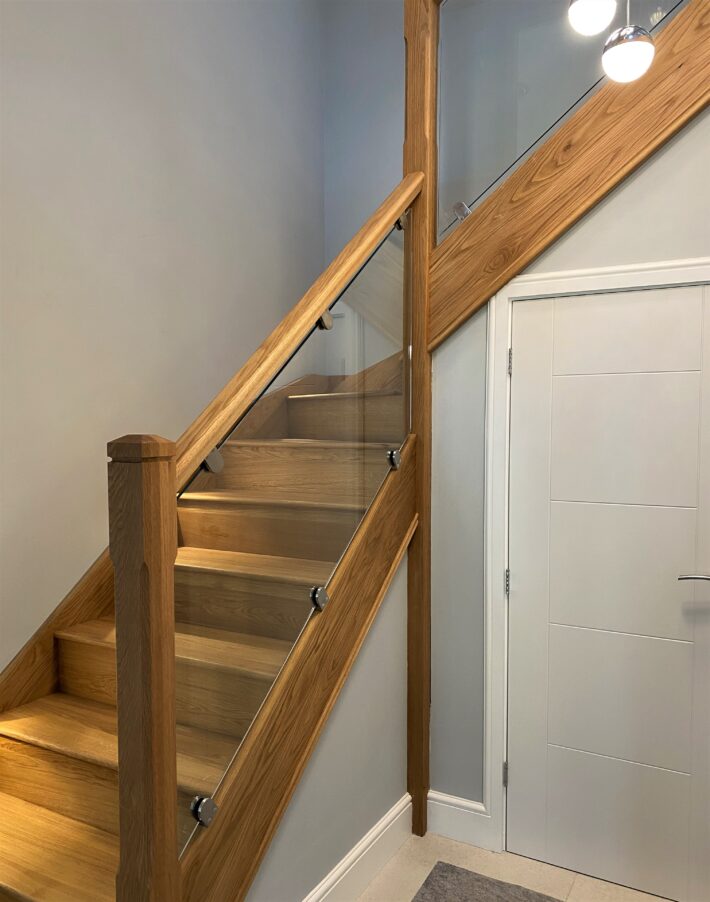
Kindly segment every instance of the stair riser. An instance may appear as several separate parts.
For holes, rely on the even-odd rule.
[[[348,441],[385,442],[399,444],[403,437],[403,425],[404,417],[402,396],[397,395],[369,398],[339,398],[334,395],[313,397],[290,397],[288,405],[289,436],[294,438]]]
[[[225,467],[221,474],[209,476],[209,490],[228,489],[256,493],[263,491],[275,493],[279,490],[296,493],[302,498],[316,501],[331,498],[351,499],[354,503],[364,496],[371,497],[380,485],[388,469],[386,449],[311,449],[305,446],[258,445],[250,446],[226,443],[221,449]]]
[[[116,835],[119,831],[118,773],[113,769],[36,746],[0,736],[0,790],[42,807]],[[195,823],[189,808],[194,795],[184,792],[178,792],[178,841],[185,841]]]
[[[311,610],[310,585],[285,583],[250,577],[176,568],[175,577],[175,601],[176,619],[181,622],[289,641],[296,639]]]
[[[253,719],[271,684],[271,679],[237,671],[214,667],[179,658],[176,662],[176,701],[178,722],[191,726],[240,738]],[[114,648],[66,639],[59,639],[59,674],[61,690],[80,697],[112,705],[116,705],[116,674],[115,653]]]
[[[196,547],[326,561],[338,561],[363,516],[359,511],[319,508],[249,505],[235,506],[181,501],[178,508],[179,536],[180,544]]]

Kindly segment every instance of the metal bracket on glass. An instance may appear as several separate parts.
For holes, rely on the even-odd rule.
[[[334,318],[332,314],[327,310],[317,321],[316,325],[319,330],[329,331],[333,328],[334,322]]]
[[[204,469],[213,474],[218,474],[222,472],[224,468],[224,460],[219,448],[214,448],[207,456],[203,462]]]
[[[395,228],[400,231],[403,231],[407,226],[409,221],[410,211],[409,207],[397,220],[395,223]]]
[[[310,593],[310,598],[315,610],[322,611],[329,602],[329,597],[325,587],[319,586],[321,587],[312,587]]]
[[[191,811],[194,817],[201,826],[208,827],[212,822],[219,808],[211,797],[196,796],[193,800],[191,807]]]
[[[399,449],[392,449],[387,452],[387,458],[390,465],[391,469],[396,470],[400,469],[401,461],[401,454]]]
[[[467,204],[461,201],[454,204],[453,207],[453,211],[458,221],[462,221],[466,218],[471,215],[472,211]]]

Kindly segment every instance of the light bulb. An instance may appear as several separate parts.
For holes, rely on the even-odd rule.
[[[568,11],[569,21],[573,28],[579,33],[585,36],[590,36],[598,34],[605,30],[611,23],[616,13],[617,5],[617,0],[571,0]]]
[[[602,65],[607,76],[615,82],[626,83],[636,80],[646,73],[650,67],[655,54],[655,48],[653,40],[648,32],[640,26],[634,25],[618,29],[612,33],[606,41],[602,57]]]

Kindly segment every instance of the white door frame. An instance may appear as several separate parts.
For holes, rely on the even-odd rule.
[[[475,843],[494,851],[502,851],[506,848],[505,791],[501,777],[506,757],[508,640],[508,610],[505,589],[505,574],[508,567],[510,408],[509,350],[511,346],[513,302],[546,298],[710,283],[710,257],[703,258],[520,276],[513,280],[492,299],[489,310],[487,411],[486,424],[486,527],[485,658],[485,713],[484,798],[482,803],[476,803],[479,829],[475,831]],[[510,581],[516,580],[513,570]]]

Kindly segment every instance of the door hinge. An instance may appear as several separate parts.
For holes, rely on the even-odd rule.
[[[504,588],[506,597],[509,598],[510,594],[510,570],[506,568],[504,578]]]
[[[508,784],[508,778],[509,774],[508,761],[503,762],[502,770],[503,786],[507,788]]]
[[[509,376],[512,376],[513,356],[513,350],[511,346],[508,350],[508,366],[507,371]]]

